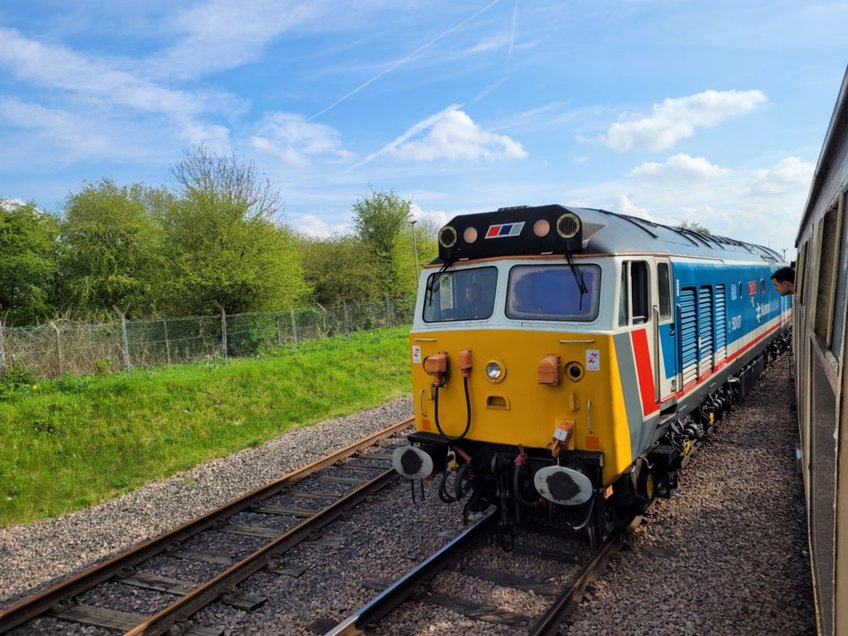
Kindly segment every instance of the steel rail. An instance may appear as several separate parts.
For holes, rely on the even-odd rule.
[[[0,635],[26,622],[32,620],[68,603],[76,596],[123,573],[130,572],[139,564],[167,550],[190,537],[214,527],[219,520],[249,509],[257,502],[272,496],[304,479],[315,472],[368,447],[405,429],[412,423],[412,418],[395,423],[388,427],[350,444],[326,456],[252,491],[243,497],[228,502],[203,516],[189,521],[168,532],[141,543],[102,563],[96,564],[46,590],[21,600],[0,612]],[[365,488],[367,483],[354,492]]]
[[[343,514],[374,493],[401,478],[394,469],[389,469],[286,532],[279,537],[200,586],[136,627],[126,632],[125,636],[149,635],[154,636],[168,632],[174,625],[187,622],[193,614],[216,600],[222,595],[233,590],[236,585],[265,566],[277,555],[290,549]]]
[[[367,626],[377,622],[418,591],[419,587],[448,566],[456,556],[484,537],[497,518],[497,509],[493,509],[465,529],[457,536],[384,590],[355,612],[327,632],[324,636],[352,636],[362,634]]]
[[[637,516],[630,524],[615,531],[599,549],[589,562],[584,566],[578,576],[557,597],[546,612],[534,624],[528,632],[528,636],[555,636],[560,633],[560,627],[563,620],[580,604],[588,584],[598,578],[605,568],[610,557],[619,550],[626,540],[627,535],[641,522],[641,517]]]

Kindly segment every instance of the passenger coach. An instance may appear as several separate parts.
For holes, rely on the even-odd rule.
[[[795,357],[797,404],[801,443],[801,462],[805,485],[812,570],[820,634],[848,634],[848,493],[848,430],[846,426],[846,398],[848,387],[845,365],[848,348],[846,344],[846,291],[848,287],[848,250],[845,226],[845,199],[848,192],[848,76],[846,72],[820,155],[797,238],[798,264],[796,275],[796,311],[793,345]]]

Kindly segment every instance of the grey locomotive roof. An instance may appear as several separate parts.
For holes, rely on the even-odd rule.
[[[777,252],[766,247],[729,238],[680,229],[639,218],[598,209],[567,207],[581,218],[583,225],[583,237],[584,253],[652,253],[693,256],[735,260],[760,260],[777,264],[783,260]]]

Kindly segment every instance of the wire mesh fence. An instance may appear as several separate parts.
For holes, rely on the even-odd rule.
[[[55,378],[65,374],[105,373],[134,368],[148,368],[182,362],[248,356],[277,347],[297,347],[299,342],[412,323],[414,300],[387,300],[383,302],[367,304],[345,304],[331,308],[317,307],[289,309],[284,311],[227,315],[224,311],[217,315],[129,321],[118,312],[120,320],[114,323],[82,324],[61,320],[34,327],[0,327],[0,376],[10,367],[23,368],[43,378]]]

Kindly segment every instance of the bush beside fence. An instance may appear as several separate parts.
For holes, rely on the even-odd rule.
[[[208,359],[249,356],[264,350],[282,346],[295,347],[302,341],[412,323],[414,300],[388,300],[378,303],[289,309],[284,311],[227,315],[223,310],[217,315],[129,321],[116,310],[120,320],[114,323],[80,324],[62,320],[35,327],[4,327],[0,322],[0,376],[10,367],[23,368],[43,378],[55,378],[65,374],[85,374],[110,372]]]

